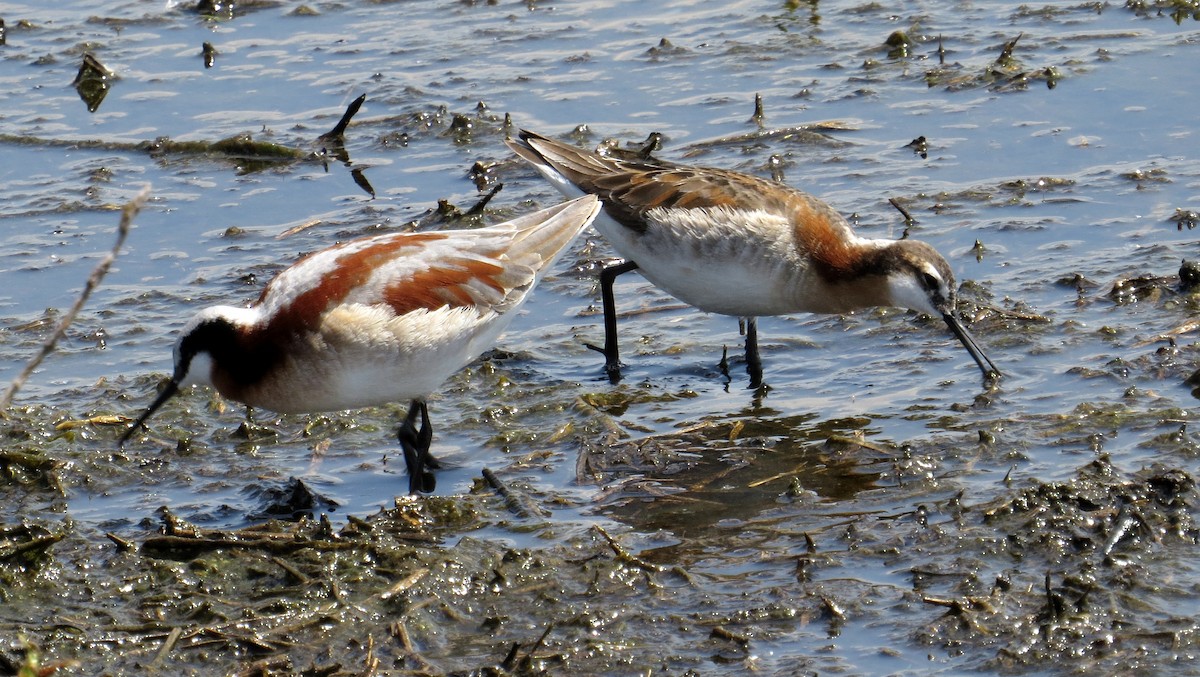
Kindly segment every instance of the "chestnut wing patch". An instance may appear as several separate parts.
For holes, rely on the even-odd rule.
[[[398,315],[421,309],[475,307],[503,310],[513,290],[525,288],[534,280],[534,271],[527,266],[507,261],[498,249],[499,243],[472,239],[456,247],[446,241],[452,236],[433,232],[380,237],[365,245],[352,242],[320,252],[296,264],[295,268],[308,265],[320,275],[319,281],[279,304],[270,321],[269,330],[291,331],[317,328],[325,311],[348,301],[386,304]],[[260,303],[279,290],[274,288],[279,277],[263,291]],[[393,280],[387,277],[388,268],[398,271]]]
[[[483,309],[501,309],[510,291],[514,287],[511,273],[502,262],[492,259],[465,257],[447,258],[431,262],[428,267],[385,287],[382,292],[383,301],[399,316],[420,309],[433,310],[445,307],[455,308],[476,307]],[[531,270],[527,281],[532,281],[533,275]]]

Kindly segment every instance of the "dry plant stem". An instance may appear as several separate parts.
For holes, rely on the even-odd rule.
[[[122,214],[117,230],[117,239],[112,249],[91,273],[79,297],[52,334],[43,345],[40,351],[12,381],[0,402],[0,416],[9,409],[17,392],[40,363],[53,351],[92,293],[106,275],[124,243],[133,220],[140,211],[150,194],[150,188],[148,184],[143,190],[122,208]]]
[[[635,566],[647,572],[656,573],[660,573],[664,570],[663,567],[650,563],[630,553],[621,546],[619,542],[613,537],[600,525],[593,525],[593,529],[601,535],[607,542],[616,555],[619,561]]]
[[[485,481],[505,499],[506,507],[517,516],[525,519],[529,519],[548,516],[550,514],[539,507],[524,493],[511,488],[506,484],[489,469],[484,467],[482,474]]]
[[[903,216],[905,225],[907,227],[916,223],[916,220],[911,215],[909,211],[895,198],[889,198],[889,203]]]
[[[161,668],[174,649],[183,632],[182,627],[174,627],[171,630],[151,664],[151,668]]]

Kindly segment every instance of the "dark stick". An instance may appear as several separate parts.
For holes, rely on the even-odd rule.
[[[498,183],[491,191],[484,196],[464,214],[469,216],[481,213],[494,196],[503,189],[504,185],[503,183]]]
[[[906,227],[910,227],[916,223],[916,221],[907,210],[896,198],[889,198],[889,203],[903,215]]]
[[[332,130],[318,137],[318,140],[323,140],[338,139],[342,137],[351,120],[360,109],[366,99],[366,95],[364,93],[350,103],[340,120]]]

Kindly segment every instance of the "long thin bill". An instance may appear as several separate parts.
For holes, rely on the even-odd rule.
[[[118,447],[122,447],[145,422],[156,411],[172,397],[179,392],[179,386],[176,380],[172,379],[168,383],[142,415],[138,418],[122,436],[119,440]]]
[[[997,378],[1003,375],[996,366],[984,353],[975,340],[951,311],[942,315],[945,321],[951,330],[960,341],[980,368],[985,379]]]

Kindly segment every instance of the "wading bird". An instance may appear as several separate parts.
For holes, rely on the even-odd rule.
[[[659,288],[699,310],[744,318],[746,325],[746,360],[752,388],[762,384],[762,367],[757,345],[756,316],[798,313],[842,313],[874,306],[898,306],[942,317],[988,379],[1001,374],[956,316],[956,284],[950,265],[932,246],[916,240],[866,239],[855,234],[847,221],[825,202],[781,183],[733,171],[681,165],[642,155],[592,152],[524,130],[517,140],[506,141],[512,150],[529,162],[560,191],[570,197],[592,193],[601,199],[605,209],[594,225],[625,262],[605,268],[600,276],[605,322],[605,347],[588,346],[605,354],[607,375],[615,382],[621,377],[612,286],[616,276],[635,269]]]
[[[212,385],[223,397],[285,414],[334,411],[412,400],[398,435],[404,454],[412,493],[433,491],[436,462],[429,452],[432,437],[425,397],[438,389],[445,379],[490,349],[542,277],[596,215],[600,207],[596,197],[586,196],[497,225],[477,229],[377,235],[349,241],[309,255],[277,275],[250,307],[215,306],[200,311],[183,329],[174,349],[174,372],[164,389],[121,438],[122,446],[158,409],[185,385]]]

